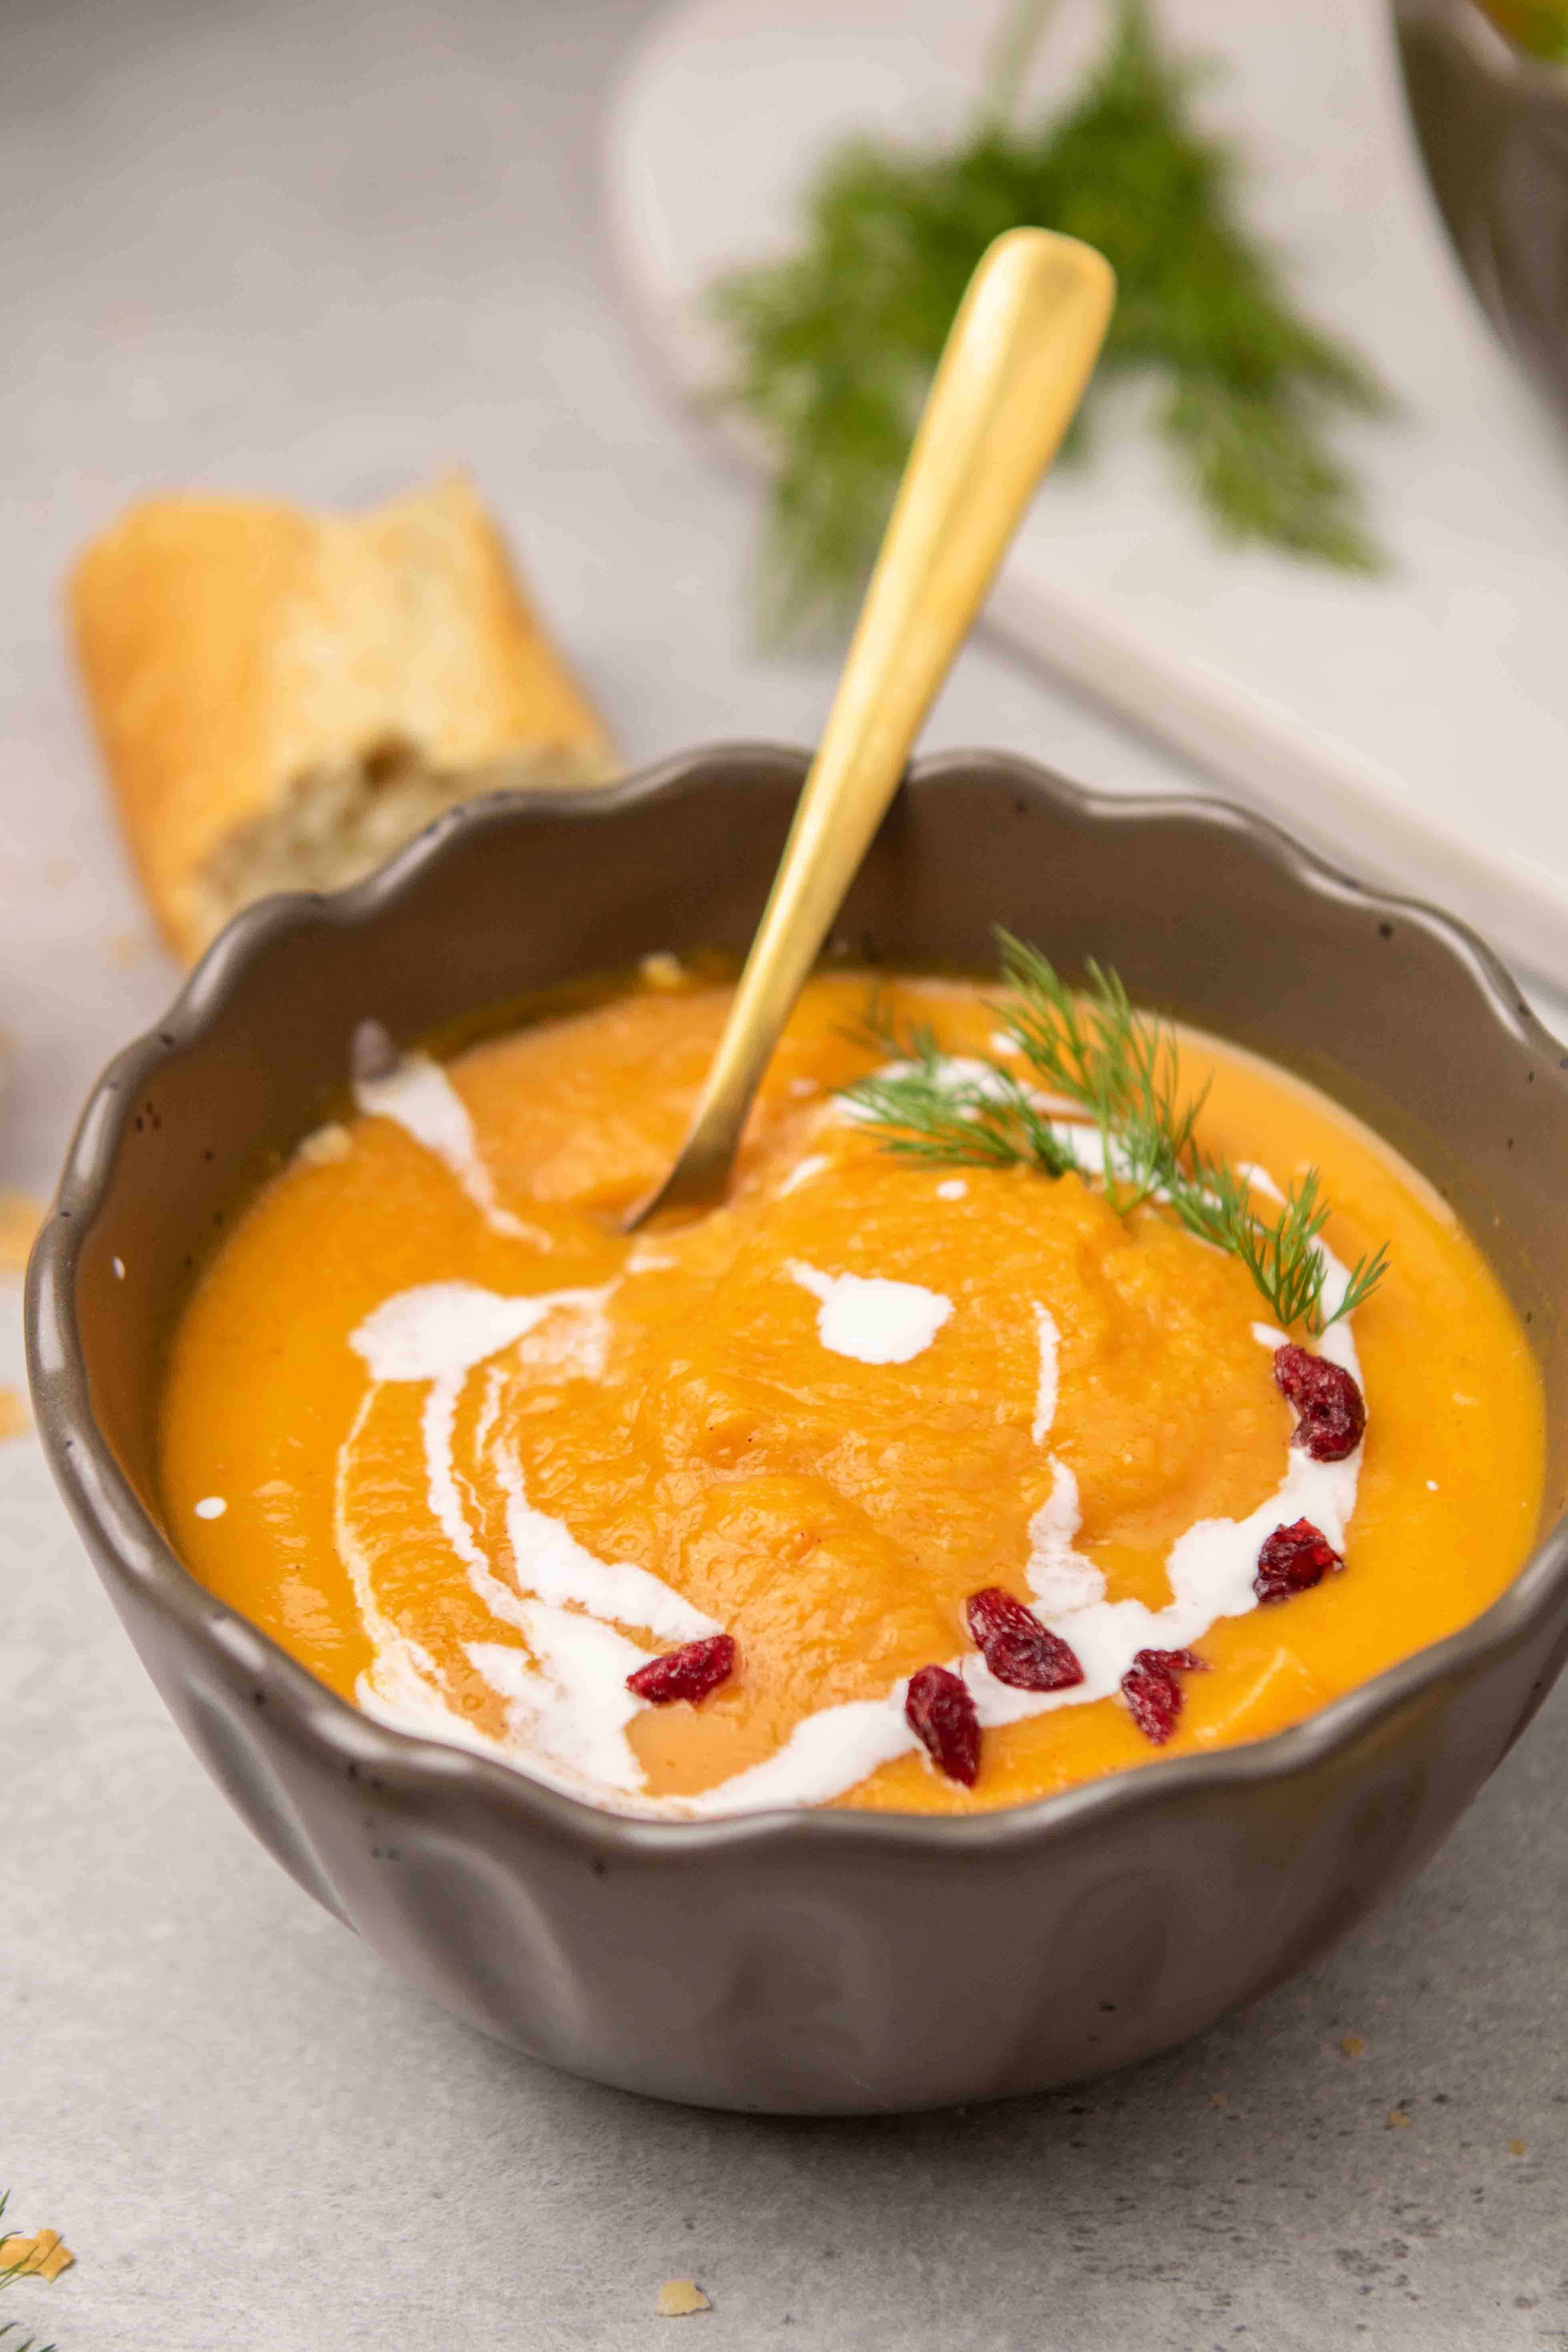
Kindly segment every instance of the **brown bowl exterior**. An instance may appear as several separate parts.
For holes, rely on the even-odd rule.
[[[1501,339],[1568,423],[1568,74],[1561,64],[1530,56],[1508,37],[1475,0],[1392,0],[1392,14],[1407,107],[1432,192],[1471,287]]]
[[[1508,1594],[1476,1624],[1279,1737],[1208,1757],[1169,1761],[994,1816],[955,1821],[826,1811],[695,1825],[630,1822],[557,1794],[499,1763],[383,1727],[341,1701],[186,1574],[163,1530],[154,1472],[154,1421],[163,1341],[207,1244],[247,1190],[341,1087],[354,1024],[370,1015],[408,1039],[508,997],[668,948],[744,948],[761,908],[805,769],[804,753],[736,746],[704,751],[582,797],[503,796],[446,817],[372,880],[337,897],[275,898],[242,916],[215,946],[161,1028],[118,1058],[89,1101],[29,1275],[28,1339],[38,1420],[58,1480],[143,1662],[201,1760],[294,1879],[450,2011],[552,2064],[667,2099],[792,2114],[884,2112],[1025,2092],[1131,2062],[1191,2035],[1309,1961],[1424,1864],[1539,1704],[1568,1650],[1568,1529],[1558,1524]],[[1219,802],[1090,795],[1011,757],[952,753],[918,764],[875,844],[843,915],[839,944],[860,959],[987,969],[994,920],[1046,942],[1068,971],[1092,953],[1118,966],[1136,996],[1263,1052],[1331,1089],[1428,1172],[1486,1247],[1531,1328],[1551,1394],[1550,1517],[1561,1513],[1568,1477],[1567,1063],[1486,949],[1439,914],[1364,891],[1268,826]]]

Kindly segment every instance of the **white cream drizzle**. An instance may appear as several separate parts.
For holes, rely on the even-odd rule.
[[[464,1283],[434,1283],[397,1295],[365,1318],[351,1338],[373,1381],[339,1458],[337,1538],[375,1654],[357,1690],[362,1706],[385,1721],[503,1758],[552,1784],[654,1818],[700,1818],[826,1802],[918,1744],[904,1720],[905,1681],[879,1699],[826,1707],[802,1721],[773,1756],[694,1797],[651,1799],[626,1732],[640,1707],[626,1679],[649,1654],[618,1629],[639,1625],[662,1643],[698,1639],[720,1628],[659,1578],[631,1563],[597,1560],[561,1523],[529,1504],[517,1456],[496,1436],[503,1373],[491,1367],[476,1433],[501,1488],[515,1588],[497,1573],[472,1529],[454,1463],[455,1423],[468,1378],[479,1364],[510,1346],[548,1368],[595,1378],[602,1372],[610,1286],[512,1298]],[[1218,1618],[1250,1612],[1258,1547],[1276,1525],[1305,1516],[1342,1549],[1356,1495],[1361,1454],[1327,1465],[1291,1446],[1280,1486],[1247,1519],[1199,1521],[1174,1542],[1166,1561],[1172,1600],[1163,1608],[1106,1599],[1103,1574],[1074,1548],[1082,1520],[1074,1471],[1052,1454],[1052,1492],[1030,1520],[1027,1582],[1038,1613],[1074,1647],[1086,1679],[1069,1691],[1036,1695],[1000,1685],[976,1653],[949,1662],[971,1687],[982,1725],[994,1726],[1112,1696],[1139,1648],[1181,1648],[1198,1642]],[[528,1643],[468,1643],[466,1656],[505,1706],[509,1736],[500,1742],[479,1734],[447,1704],[434,1659],[382,1612],[344,1502],[353,1454],[383,1381],[428,1382],[421,1418],[430,1513],[486,1607]],[[794,1260],[786,1273],[818,1299],[822,1344],[865,1363],[906,1362],[929,1345],[954,1311],[952,1299],[917,1285],[822,1271]],[[1040,1359],[1031,1437],[1043,1446],[1055,1423],[1060,1333],[1047,1307],[1030,1303]],[[474,1196],[449,1129],[432,1118],[422,1135]],[[1321,1353],[1360,1376],[1349,1324],[1336,1324],[1321,1341]],[[1343,1297],[1346,1270],[1323,1248],[1327,1309]],[[1099,1171],[1099,1136],[1079,1128],[1083,1165]],[[1271,1350],[1285,1341],[1274,1326],[1254,1324],[1254,1338]],[[1247,1169],[1258,1190],[1279,1196],[1263,1170]],[[362,1097],[396,1082],[362,1085]]]
[[[715,1634],[722,1628],[654,1574],[632,1563],[602,1561],[575,1541],[563,1523],[529,1505],[516,1456],[496,1445],[489,1455],[506,1498],[506,1529],[519,1581],[547,1601],[575,1604],[603,1618],[641,1626],[669,1643],[682,1643]]]
[[[701,1819],[758,1810],[796,1808],[827,1801],[910,1748],[913,1741],[903,1715],[907,1682],[901,1681],[889,1696],[872,1701],[850,1702],[819,1710],[798,1723],[784,1746],[758,1764],[702,1793],[665,1806],[668,1811]]]
[[[349,1571],[362,1623],[373,1651],[371,1665],[357,1677],[354,1696],[367,1712],[395,1726],[489,1753],[500,1752],[498,1744],[475,1731],[445,1700],[436,1663],[427,1651],[383,1611],[376,1597],[372,1563],[357,1538],[348,1503],[348,1486],[355,1448],[375,1402],[379,1385],[372,1381],[337,1457],[334,1494],[334,1535],[339,1556]]]
[[[623,1271],[625,1275],[635,1276],[675,1269],[681,1262],[678,1256],[645,1244],[638,1244],[631,1252],[624,1263]]]
[[[436,1664],[416,1641],[403,1635],[380,1614],[366,1608],[362,1583],[368,1589],[368,1577],[355,1571],[354,1581],[363,1620],[374,1645],[372,1664],[356,1678],[355,1701],[366,1714],[394,1727],[514,1763],[518,1760],[503,1743],[479,1731],[449,1706],[438,1685]],[[344,1549],[340,1537],[340,1549],[353,1569],[353,1549]]]
[[[476,1434],[495,1465],[506,1501],[506,1524],[517,1588],[498,1574],[469,1523],[453,1458],[456,1420],[468,1379],[479,1363],[511,1345],[525,1352],[537,1340],[536,1360],[555,1373],[603,1375],[606,1286],[511,1298],[467,1283],[437,1283],[397,1294],[363,1320],[349,1339],[373,1380],[338,1462],[336,1534],[375,1654],[356,1694],[370,1712],[514,1759],[517,1747],[561,1769],[563,1785],[599,1784],[625,1792],[640,1789],[644,1776],[624,1732],[641,1704],[626,1687],[626,1677],[652,1656],[605,1621],[641,1625],[664,1641],[684,1641],[716,1633],[719,1626],[659,1579],[632,1564],[600,1561],[563,1526],[528,1505],[518,1466],[494,1437],[500,1384],[488,1382]],[[372,1566],[354,1538],[345,1494],[353,1452],[381,1384],[427,1382],[421,1422],[428,1508],[476,1593],[497,1620],[524,1635],[528,1653],[510,1643],[468,1643],[468,1661],[506,1705],[510,1739],[499,1744],[476,1733],[447,1703],[434,1660],[384,1616],[374,1596]]]
[[[994,1064],[979,1057],[958,1055],[938,1056],[930,1073],[940,1087],[962,1087],[984,1097],[1002,1097],[1010,1090],[1007,1076],[996,1070]],[[839,1095],[834,1099],[837,1116],[853,1124],[870,1121],[876,1115],[852,1100]],[[910,1075],[922,1066],[909,1061],[891,1061],[881,1067],[876,1075],[886,1079]]]
[[[1283,1478],[1275,1492],[1247,1518],[1198,1521],[1175,1540],[1165,1561],[1172,1600],[1159,1611],[1135,1601],[1109,1601],[1100,1572],[1072,1548],[1081,1523],[1076,1481],[1069,1467],[1053,1456],[1054,1492],[1030,1522],[1029,1584],[1038,1612],[1049,1627],[1069,1642],[1084,1668],[1085,1681],[1069,1691],[1049,1694],[1017,1693],[996,1682],[977,1654],[958,1664],[974,1698],[982,1725],[994,1725],[1112,1695],[1139,1648],[1183,1648],[1196,1643],[1219,1618],[1247,1614],[1258,1604],[1253,1588],[1259,1548],[1274,1528],[1304,1517],[1320,1528],[1334,1548],[1342,1551],[1358,1486],[1361,1448],[1342,1463],[1321,1462],[1291,1444]],[[1353,1336],[1342,1322],[1322,1335],[1321,1352],[1360,1378]],[[1326,1265],[1325,1304],[1331,1313],[1344,1295],[1346,1269],[1320,1244]],[[1257,1325],[1253,1334],[1271,1351],[1280,1341],[1271,1326]]]
[[[830,1276],[797,1259],[785,1268],[790,1278],[819,1299],[817,1328],[822,1345],[832,1352],[871,1365],[906,1362],[927,1349],[953,1312],[952,1301],[942,1295],[906,1282],[846,1274]]]
[[[521,1626],[532,1655],[510,1643],[470,1643],[465,1645],[468,1661],[506,1704],[510,1742],[533,1759],[546,1758],[574,1778],[625,1792],[640,1790],[646,1778],[625,1733],[642,1704],[627,1687],[627,1676],[647,1662],[651,1654],[595,1618],[532,1599],[521,1602]]]
[[[479,1151],[469,1113],[443,1066],[430,1056],[416,1052],[407,1054],[384,1076],[356,1077],[353,1090],[361,1115],[385,1117],[403,1128],[416,1142],[441,1160],[493,1231],[548,1250],[552,1238],[541,1228],[525,1223],[498,1202],[492,1178]]]
[[[822,1154],[810,1154],[800,1160],[790,1171],[777,1189],[777,1198],[785,1197],[820,1173],[830,1165],[829,1158]]]
[[[548,1316],[566,1306],[578,1310],[604,1307],[604,1290],[574,1290],[510,1297],[460,1280],[423,1285],[394,1296],[363,1320],[350,1337],[349,1344],[365,1363],[373,1380],[379,1382],[434,1380],[467,1370],[527,1334]]]
[[[1036,1301],[1033,1307],[1039,1354],[1036,1406],[1031,1433],[1033,1444],[1042,1445],[1053,1424],[1057,1410],[1058,1391],[1058,1354],[1060,1339],[1059,1328],[1049,1310]]]
[[[1048,1622],[1055,1614],[1078,1611],[1104,1599],[1105,1587],[1102,1573],[1073,1547],[1081,1524],[1077,1475],[1058,1455],[1049,1458],[1054,1481],[1050,1495],[1030,1518],[1028,1532],[1030,1549],[1026,1570],[1031,1594]]]
[[[1100,1132],[1082,1106],[1067,1097],[1033,1087],[1025,1089],[1033,1107],[1049,1117],[1053,1131],[1086,1174],[1100,1174],[1105,1156]],[[971,1055],[940,1055],[921,1075],[929,1075],[938,1087],[993,1099],[1005,1097],[1019,1081],[1016,1075],[997,1068],[995,1063]],[[872,1123],[877,1114],[839,1095],[833,1103],[833,1116],[850,1124]],[[896,1061],[883,1066],[876,1075],[883,1078],[911,1075],[919,1065]],[[1112,1172],[1127,1172],[1122,1157],[1111,1145]],[[958,1115],[972,1118],[977,1116],[972,1107],[963,1107]],[[993,1038],[993,1045],[1000,1050],[999,1040]]]

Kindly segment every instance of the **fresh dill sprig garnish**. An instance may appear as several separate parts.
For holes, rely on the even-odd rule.
[[[1323,1317],[1321,1300],[1327,1270],[1318,1242],[1330,1213],[1320,1194],[1318,1171],[1309,1168],[1296,1180],[1272,1222],[1258,1213],[1250,1182],[1224,1162],[1195,1150],[1169,1192],[1169,1204],[1178,1220],[1194,1234],[1238,1258],[1273,1310],[1276,1322],[1286,1330],[1300,1323],[1315,1336],[1361,1306],[1380,1282],[1389,1259],[1386,1244],[1358,1260],[1349,1273],[1342,1299],[1331,1316]]]
[[[994,1007],[1004,1033],[1051,1089],[1090,1113],[1100,1135],[1102,1176],[1110,1202],[1123,1216],[1179,1178],[1182,1154],[1189,1150],[1203,1096],[1184,1108],[1178,1100],[1175,1044],[1162,1023],[1135,1014],[1120,978],[1090,961],[1086,967],[1087,989],[1081,997],[1068,987],[1041,953],[999,928],[1003,980],[1012,992],[1007,1003]]]
[[[21,2322],[9,2321],[0,2324],[0,2352],[58,2352],[54,2344],[40,2344],[36,2337],[29,2336],[19,2341],[13,2341]],[[30,2253],[24,2255],[7,2263],[0,2263],[0,2291],[24,2275],[34,2274]],[[3,2226],[5,2211],[9,2201],[10,2191],[0,2192],[0,2243],[9,2235]]]
[[[937,150],[855,139],[828,153],[805,196],[804,242],[784,259],[728,273],[710,291],[708,308],[728,341],[731,367],[717,400],[757,430],[776,467],[759,577],[763,627],[775,637],[837,625],[852,608],[885,525],[921,403],[964,286],[990,240],[1017,224],[1050,226],[1097,246],[1116,269],[1120,297],[1087,405],[1067,446],[1082,454],[1100,394],[1117,378],[1138,377],[1155,386],[1155,425],[1222,538],[1270,543],[1345,569],[1373,572],[1385,561],[1364,523],[1360,488],[1330,440],[1338,418],[1385,413],[1390,398],[1362,358],[1294,309],[1279,260],[1243,221],[1237,153],[1195,126],[1190,94],[1210,68],[1165,50],[1145,0],[1109,0],[1110,38],[1074,104],[1050,119],[1016,120],[1017,99],[1047,7],[1022,0],[998,47],[990,95],[956,144]]]
[[[1284,1330],[1300,1326],[1315,1337],[1365,1302],[1387,1269],[1386,1244],[1357,1260],[1333,1313],[1322,1312],[1327,1267],[1320,1242],[1329,1214],[1315,1168],[1303,1171],[1271,1216],[1257,1205],[1260,1179],[1203,1150],[1194,1136],[1208,1088],[1184,1100],[1174,1034],[1158,1017],[1135,1011],[1117,973],[1090,961],[1082,992],[1071,990],[1043,954],[998,928],[1005,999],[991,1006],[1006,1045],[1029,1065],[1030,1084],[992,1056],[946,1056],[929,1025],[900,1031],[875,1000],[854,1036],[892,1064],[841,1090],[858,1118],[888,1129],[887,1150],[901,1158],[973,1167],[1028,1166],[1052,1177],[1097,1167],[1109,1203],[1123,1218],[1145,1204],[1169,1213],[1194,1235],[1239,1260]],[[1087,1157],[1071,1141],[1073,1124],[1058,1116],[1064,1102],[1095,1129],[1099,1151]]]
[[[894,1156],[974,1167],[1031,1164],[1054,1176],[1065,1173],[1076,1161],[1031,1093],[1004,1065],[976,1063],[955,1070],[929,1027],[919,1024],[900,1033],[874,998],[863,1022],[848,1033],[854,1041],[883,1053],[892,1066],[862,1080],[847,1093],[860,1115],[892,1130],[886,1147]]]

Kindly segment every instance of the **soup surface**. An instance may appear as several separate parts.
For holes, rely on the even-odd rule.
[[[668,1168],[721,1026],[729,993],[655,964],[653,984],[470,1049],[444,1067],[417,1055],[356,1090],[356,1116],[317,1132],[254,1201],[199,1282],[175,1336],[163,1403],[162,1459],[167,1523],[194,1573],[342,1695],[403,1726],[498,1751],[535,1776],[622,1810],[693,1816],[802,1802],[953,1811],[1016,1803],[1113,1770],[1273,1733],[1473,1618],[1509,1583],[1534,1536],[1543,1476],[1540,1385],[1521,1329],[1479,1252],[1422,1179],[1322,1097],[1247,1056],[1183,1033],[1183,1085],[1210,1082],[1200,1140],[1282,1189],[1310,1161],[1323,1175],[1331,1270],[1386,1240],[1390,1270],[1373,1297],[1319,1339],[1289,1334],[1365,1395],[1365,1437],[1319,1459],[1281,1387],[1281,1333],[1243,1265],[1148,1207],[1120,1216],[1097,1180],[901,1159],[835,1094],[879,1059],[850,1034],[867,1003],[863,976],[820,977],[808,987],[770,1071],[726,1207],[626,1240],[615,1219]],[[946,1053],[997,1052],[992,988],[910,980],[884,989],[888,1010],[932,1024]]]

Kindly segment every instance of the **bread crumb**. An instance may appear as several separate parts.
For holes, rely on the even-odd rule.
[[[693,2279],[668,2279],[659,2287],[656,2308],[658,2315],[667,2317],[693,2315],[711,2309],[710,2300]]]
[[[1218,2091],[1208,2094],[1208,2104],[1214,2108],[1226,2108],[1228,2105],[1228,2095]]]
[[[37,2275],[51,2281],[74,2263],[75,2257],[57,2231],[46,2229],[27,2236],[14,2234],[0,2238],[0,2271],[7,2271],[17,2276]]]
[[[668,950],[647,954],[640,960],[639,972],[646,984],[652,989],[667,992],[678,991],[685,985],[686,976],[679,960]]]
[[[298,1148],[298,1159],[310,1165],[320,1166],[343,1161],[350,1155],[352,1140],[348,1129],[340,1122],[332,1121],[323,1125],[303,1138]]]
[[[106,961],[114,967],[123,969],[137,963],[153,952],[153,942],[145,932],[132,928],[112,932],[103,942],[103,953]]]
[[[1411,2121],[1409,2115],[1401,2108],[1395,2107],[1389,2110],[1386,2116],[1386,2126],[1390,2128],[1409,2128]]]
[[[32,1425],[25,1400],[16,1390],[8,1386],[0,1386],[0,1444],[27,1433]]]
[[[42,1205],[19,1191],[0,1191],[0,1272],[24,1272],[33,1244],[45,1216]]]
[[[1528,2154],[1527,2144],[1516,2137],[1508,2141],[1508,2151],[1511,2157],[1520,2158]]]
[[[1340,2044],[1341,2053],[1347,2058],[1357,2059],[1365,2054],[1366,2043],[1363,2037],[1356,2032],[1344,2035]]]

